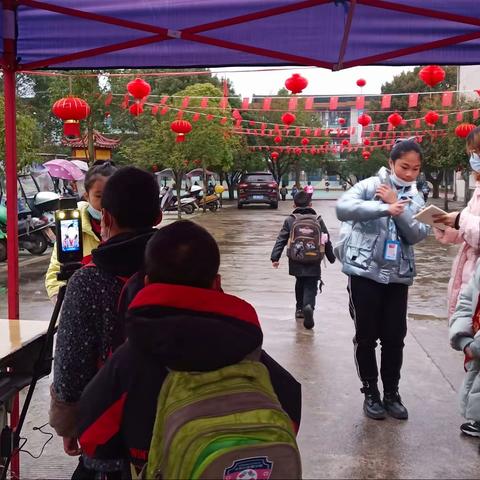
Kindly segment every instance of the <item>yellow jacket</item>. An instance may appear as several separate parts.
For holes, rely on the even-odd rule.
[[[93,231],[90,222],[90,217],[87,210],[89,203],[83,201],[78,203],[78,207],[80,212],[82,226],[83,244],[83,256],[89,255],[93,249],[97,248],[100,242],[100,241]],[[57,278],[57,274],[60,270],[60,264],[57,259],[57,250],[56,245],[54,245],[49,266],[45,278],[45,284],[48,296],[51,297],[58,294],[59,288],[66,282],[58,281]]]

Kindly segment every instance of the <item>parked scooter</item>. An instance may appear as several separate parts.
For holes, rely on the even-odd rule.
[[[177,198],[174,194],[173,190],[170,187],[166,186],[161,189],[160,195],[160,205],[162,211],[178,211],[178,203]],[[189,196],[186,196],[180,199],[180,207],[181,211],[187,214],[192,214],[196,208],[195,199]]]
[[[189,196],[195,199],[196,204],[199,208],[203,208],[205,202],[205,207],[209,209],[210,211],[215,212],[219,207],[219,199],[218,195],[214,193],[208,194],[204,197],[202,194],[203,190],[199,185],[193,185],[190,189]]]
[[[19,240],[19,248],[24,249],[35,255],[42,255],[49,246],[53,246],[55,239],[55,222],[53,222],[45,215],[40,218],[34,217],[28,217],[25,219],[19,220],[18,228]]]
[[[29,216],[23,218],[19,218],[18,223],[18,235],[19,249],[28,251],[34,255],[42,255],[49,246],[53,246],[55,239],[55,222],[47,215],[42,216],[41,218]],[[6,229],[7,219],[6,208],[0,204],[0,262],[7,260],[7,240]]]

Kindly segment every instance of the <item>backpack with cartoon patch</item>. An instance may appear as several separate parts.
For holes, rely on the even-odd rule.
[[[287,246],[287,257],[291,260],[303,264],[318,263],[323,259],[325,252],[325,241],[322,242],[322,231],[319,223],[321,217],[311,214],[292,214],[294,220],[290,230],[290,234]]]
[[[258,361],[245,360],[211,372],[170,372],[163,385],[158,399],[156,416],[146,469],[142,473],[142,477],[150,479],[217,479],[230,480],[273,479],[301,479],[301,460],[291,419],[283,410],[273,389],[267,368]]]

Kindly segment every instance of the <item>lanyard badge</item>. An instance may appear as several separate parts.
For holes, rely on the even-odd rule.
[[[384,260],[389,261],[393,261],[393,262],[397,261],[400,249],[400,242],[397,238],[396,228],[394,224],[389,217],[387,221],[388,238],[385,242],[384,253]]]
[[[385,244],[384,255],[384,259],[387,261],[397,261],[399,249],[400,249],[400,242],[397,240],[386,240]]]

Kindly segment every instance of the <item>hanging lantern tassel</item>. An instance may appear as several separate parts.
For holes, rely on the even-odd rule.
[[[171,128],[173,132],[177,133],[176,142],[179,143],[185,141],[185,135],[189,133],[192,129],[192,125],[188,121],[184,120],[176,120],[171,123]]]
[[[65,137],[70,138],[79,138],[80,136],[80,122],[76,120],[65,120],[63,126],[63,132]]]

